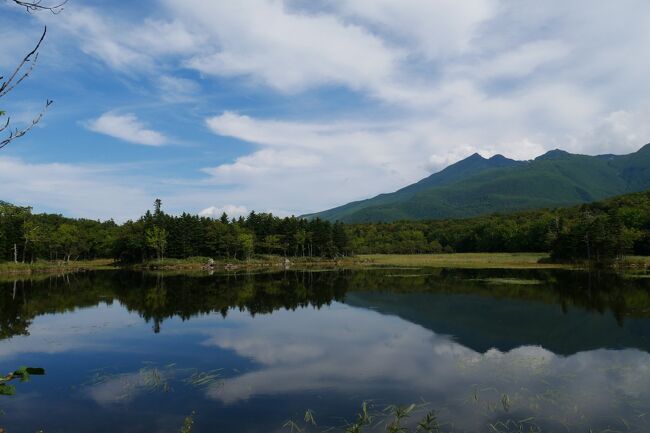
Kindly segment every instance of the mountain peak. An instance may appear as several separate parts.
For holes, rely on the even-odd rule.
[[[570,153],[560,149],[553,149],[555,150],[551,150],[536,158],[534,159],[537,160],[542,160],[559,159],[571,155]]]
[[[650,152],[650,143],[648,143],[640,148],[636,153],[645,153]]]
[[[546,207],[558,207],[577,204],[650,188],[650,144],[636,152],[621,156],[605,155],[593,156],[572,154],[559,149],[551,150],[531,161],[516,161],[497,154],[488,159],[475,153],[417,182],[392,193],[345,205],[315,215],[333,221],[357,222],[463,218],[499,212],[507,212]]]

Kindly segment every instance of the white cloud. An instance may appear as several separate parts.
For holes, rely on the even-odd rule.
[[[232,178],[236,179],[241,175],[245,176],[252,175],[266,175],[270,172],[282,172],[288,169],[292,170],[316,167],[319,162],[318,156],[303,153],[289,152],[280,152],[273,150],[264,150],[238,158],[233,164],[224,164],[214,168],[207,168],[203,171],[213,176],[221,178],[225,180]]]
[[[227,204],[221,207],[213,206],[209,207],[202,210],[198,214],[201,216],[213,218],[220,218],[224,212],[231,218],[237,218],[241,216],[246,216],[249,214],[249,210],[244,206],[240,206],[231,204]]]
[[[124,174],[125,168],[91,165],[79,165],[55,163],[37,164],[26,162],[20,159],[5,157],[0,157],[0,195],[4,200],[16,204],[35,207],[40,211],[45,210],[64,213],[69,216],[96,218],[107,218],[112,217],[118,220],[137,217],[143,213],[151,202],[153,196],[147,193],[142,187],[134,186],[135,182],[130,182]]]
[[[270,208],[299,213],[317,210],[399,188],[475,151],[487,156],[497,153],[524,160],[555,147],[587,153],[621,153],[631,151],[650,140],[647,123],[650,62],[644,54],[650,44],[650,31],[644,21],[650,13],[650,3],[644,0],[623,0],[615,5],[607,3],[550,1],[448,0],[347,0],[319,1],[293,0],[189,1],[158,0],[156,11],[143,19],[88,7],[70,8],[57,17],[37,16],[55,28],[66,31],[82,51],[128,77],[147,78],[160,93],[157,102],[185,103],[198,100],[214,113],[224,113],[205,120],[211,132],[255,144],[253,150],[242,151],[225,163],[206,168],[211,184],[236,186],[236,190],[221,188],[211,194],[191,189],[178,199],[201,210],[212,203],[237,203],[251,209]],[[136,117],[107,113],[88,126],[128,141],[160,146],[169,139],[143,125]],[[238,97],[213,100],[200,93],[197,81],[185,79],[197,71],[219,91]],[[236,110],[261,114],[239,115]],[[266,109],[277,103],[281,110]]]
[[[207,124],[213,132],[254,143],[262,148],[229,163],[204,169],[217,184],[234,184],[238,188],[230,194],[245,196],[255,208],[273,208],[278,206],[274,201],[280,195],[285,197],[283,205],[287,212],[302,213],[323,205],[335,205],[347,200],[362,198],[366,194],[379,193],[392,188],[397,184],[413,181],[426,174],[426,166],[412,150],[424,148],[433,149],[434,143],[427,138],[426,127],[421,124],[410,124],[403,127],[378,123],[364,125],[344,122],[322,123],[304,123],[257,119],[228,112],[207,120]]]
[[[474,36],[478,27],[496,13],[498,2],[493,0],[469,0],[461,2],[453,0],[431,0],[427,1],[413,0],[333,0],[338,12],[347,17],[353,17],[381,32],[386,32],[398,41],[410,46],[430,59],[437,59],[465,52],[471,49]]]
[[[342,84],[355,89],[368,89],[385,80],[396,69],[399,53],[395,50],[389,49],[382,40],[362,27],[344,23],[335,16],[323,14],[308,14],[290,10],[284,2],[267,0],[243,0],[235,2],[212,2],[207,4],[200,0],[189,0],[181,4],[172,0],[165,2],[171,13],[192,24],[194,31],[211,35],[215,42],[200,53],[191,57],[185,62],[188,66],[208,75],[227,76],[249,76],[284,92],[296,92],[315,85],[330,84]]]
[[[481,78],[497,78],[502,80],[506,79],[526,77],[544,65],[565,58],[570,52],[570,48],[564,43],[560,41],[550,40],[542,40],[526,43],[511,50],[502,53],[497,56],[477,65],[473,65],[469,68],[473,74]]]
[[[596,120],[585,129],[584,133],[576,136],[566,144],[571,151],[593,153],[614,153],[623,154],[636,151],[642,145],[650,143],[650,109],[631,111],[622,110],[609,113]]]
[[[34,46],[37,42],[40,35],[39,33],[31,34],[12,31],[9,26],[0,25],[0,39],[2,42],[0,45],[0,68],[7,72],[12,69],[16,68],[22,59]],[[4,24],[1,20],[0,24]]]
[[[162,99],[169,102],[187,102],[196,99],[200,89],[199,85],[195,81],[183,78],[166,75],[162,75],[158,81],[158,86],[161,92]]]
[[[82,8],[71,8],[53,18],[46,14],[38,17],[53,26],[61,28],[74,35],[82,51],[87,54],[98,58],[113,68],[121,70],[137,67],[143,67],[148,64],[147,56],[136,47],[130,47],[121,40],[125,33],[125,26],[111,20],[93,9],[80,7]]]
[[[127,72],[142,70],[154,73],[161,62],[168,56],[198,51],[205,40],[205,36],[188,30],[191,26],[173,20],[163,21],[147,18],[141,23],[130,22],[122,17],[115,17],[90,7],[75,7],[55,16],[40,13],[37,17],[53,28],[60,29],[74,36],[82,51],[86,54],[96,58],[110,67],[120,71]]]
[[[149,129],[133,114],[119,114],[108,112],[103,114],[98,118],[88,122],[86,126],[89,130],[123,140],[131,143],[152,146],[160,146],[169,143],[169,140],[161,133],[157,131]]]

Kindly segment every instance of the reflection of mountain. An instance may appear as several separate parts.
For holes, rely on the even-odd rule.
[[[618,431],[617,422],[629,432],[648,432],[647,424],[639,409],[648,407],[650,371],[647,367],[650,357],[649,353],[633,349],[584,351],[567,356],[559,356],[537,346],[522,346],[506,352],[495,350],[479,353],[448,338],[396,317],[379,314],[370,310],[338,305],[321,313],[304,309],[294,312],[282,312],[253,319],[244,315],[229,317],[234,326],[208,328],[203,345],[234,352],[244,359],[254,361],[258,368],[225,379],[224,384],[207,387],[207,397],[234,407],[257,398],[268,402],[298,395],[308,402],[316,394],[320,401],[314,409],[323,417],[329,407],[354,396],[355,403],[365,400],[396,402],[411,402],[420,397],[434,408],[442,408],[443,421],[452,420],[456,428],[444,431],[465,432],[497,431],[487,426],[510,420],[534,420],[531,426],[519,426],[498,431],[553,432],[566,431]],[[511,396],[512,406],[504,410],[502,404],[503,395]],[[389,302],[409,295],[387,296]]]
[[[394,315],[439,334],[448,334],[461,344],[474,350],[483,353],[492,348],[508,351],[523,345],[539,345],[557,354],[569,355],[577,352],[602,348],[617,348],[632,347],[650,351],[650,320],[627,319],[620,327],[611,312],[599,313],[573,307],[566,312],[558,305],[512,299],[500,299],[470,294],[424,294],[418,293],[404,294],[365,292],[355,292],[346,294],[346,303],[352,306],[372,309],[381,313]]]
[[[37,316],[117,301],[152,324],[154,332],[161,332],[165,320],[176,317],[188,320],[193,317],[217,312],[225,316],[232,310],[246,311],[252,315],[266,314],[283,309],[293,310],[305,307],[319,308],[344,299],[348,304],[398,316],[440,334],[451,334],[462,344],[481,353],[492,347],[507,350],[522,345],[540,345],[557,353],[567,354],[598,347],[632,347],[650,350],[650,321],[643,319],[650,314],[650,293],[644,280],[624,280],[611,275],[596,277],[574,272],[475,270],[383,270],[366,271],[292,272],[251,275],[190,276],[160,276],[130,272],[106,272],[79,274],[65,279],[56,278],[16,284],[0,284],[0,339],[28,333],[31,322]],[[538,284],[510,284],[517,279],[535,280]]]

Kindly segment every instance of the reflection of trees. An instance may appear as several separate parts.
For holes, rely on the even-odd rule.
[[[366,292],[371,291],[402,293],[425,292],[443,294],[468,294],[497,298],[517,299],[558,305],[565,309],[572,307],[603,313],[611,310],[621,325],[626,317],[650,317],[650,291],[645,280],[622,279],[613,274],[587,274],[576,272],[544,271],[463,270],[382,270],[333,272],[297,271],[280,273],[195,276],[148,274],[133,272],[103,272],[76,274],[64,277],[53,277],[38,281],[0,283],[0,338],[26,334],[33,318],[44,314],[70,311],[76,308],[118,301],[130,311],[136,312],[148,322],[153,322],[153,330],[159,333],[162,322],[175,316],[187,320],[195,316],[218,313],[225,317],[231,309],[246,311],[252,315],[267,314],[279,309],[294,309],[306,307],[320,308],[334,301],[342,301],[348,291]],[[498,281],[515,279],[536,280],[539,284],[505,284]]]
[[[148,316],[153,318],[154,322],[153,328],[155,333],[159,333],[161,321],[158,318],[160,314],[159,312],[164,312],[167,301],[167,293],[164,284],[164,277],[161,273],[156,276],[156,285],[146,291],[144,302],[144,306]]]

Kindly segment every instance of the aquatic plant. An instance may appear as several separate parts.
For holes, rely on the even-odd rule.
[[[191,433],[192,429],[193,429],[195,412],[193,410],[192,413],[184,419],[184,421],[183,425],[179,431],[181,433]]]
[[[32,375],[44,375],[46,371],[42,368],[38,368],[26,367],[22,366],[17,370],[12,373],[10,373],[3,377],[0,377],[0,395],[6,395],[4,396],[14,395],[16,391],[15,386],[7,384],[10,382],[17,379],[21,382],[25,382],[29,381]]]

